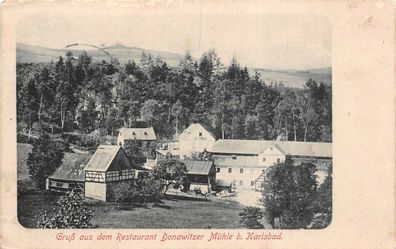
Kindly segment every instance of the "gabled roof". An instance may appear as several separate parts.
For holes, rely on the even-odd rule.
[[[210,152],[214,153],[223,154],[245,154],[256,155],[261,154],[264,150],[270,146],[275,146],[286,155],[297,156],[327,157],[332,157],[332,143],[306,142],[282,141],[260,140],[235,140],[217,140],[214,144]]]
[[[278,141],[274,143],[283,151],[288,155],[297,156],[302,156],[323,157],[332,157],[332,143],[309,142],[305,142],[283,141]]]
[[[50,179],[54,179],[72,181],[84,181],[84,170],[87,164],[91,158],[93,154],[77,153],[64,153],[64,157],[63,157],[61,166],[58,168],[56,170],[51,176],[49,176]]]
[[[209,175],[211,169],[213,165],[213,161],[208,161],[190,160],[186,160],[182,162],[186,165],[188,172],[188,174],[201,175]]]
[[[157,140],[153,127],[148,127],[150,128],[121,128],[119,132],[120,136],[121,134],[123,138],[125,140]]]
[[[113,145],[100,145],[97,149],[84,170],[88,170],[105,172],[107,171],[117,154],[121,149],[121,146]]]
[[[206,131],[209,135],[215,139],[215,136],[202,126],[201,124],[197,123],[193,123],[181,133],[178,138],[179,140],[184,138],[188,136],[192,133],[197,130],[202,130]]]
[[[247,154],[256,155],[260,154],[263,150],[272,145],[274,141],[264,140],[244,140],[224,139],[220,139],[215,142],[210,151],[210,152],[214,153],[237,154]]]

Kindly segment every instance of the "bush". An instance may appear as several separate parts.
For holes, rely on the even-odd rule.
[[[66,228],[92,228],[91,220],[93,216],[93,212],[87,208],[87,204],[83,203],[82,199],[78,194],[72,191],[67,194],[61,197],[57,204],[58,206],[56,213],[53,217],[49,217],[46,211],[45,211],[38,216],[37,227],[40,228],[49,228],[53,229]]]
[[[255,207],[246,207],[248,208],[244,208],[243,211],[239,213],[239,215],[241,218],[241,220],[239,222],[249,229],[262,229],[265,227],[258,221],[261,220],[263,217],[263,213],[259,208]]]
[[[124,204],[132,204],[135,200],[136,202],[136,198],[138,195],[138,188],[135,181],[121,181],[123,182],[119,182],[112,185],[109,186],[111,186],[109,190],[109,199],[118,203],[118,208],[120,208],[124,206]]]

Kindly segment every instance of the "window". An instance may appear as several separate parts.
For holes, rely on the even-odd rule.
[[[232,173],[232,168],[228,168],[228,173]]]
[[[243,171],[243,168],[240,168],[240,172],[242,175]]]
[[[202,137],[202,132],[199,132],[199,136]]]
[[[237,158],[236,154],[235,156],[234,154],[232,157],[233,160],[236,160]]]
[[[251,181],[251,186],[254,186],[255,184],[255,182],[253,181]]]
[[[217,174],[218,173],[220,173],[220,168],[218,166],[216,169]]]
[[[277,161],[277,163],[280,163],[280,158],[278,158]]]
[[[149,134],[145,131],[144,130],[144,135],[148,135]]]
[[[264,163],[266,160],[266,158],[264,156],[262,160]]]
[[[132,132],[132,135],[136,135],[136,133],[134,132]]]
[[[241,179],[239,182],[239,185],[243,185],[243,181]]]

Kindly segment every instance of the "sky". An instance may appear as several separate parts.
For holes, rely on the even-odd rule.
[[[224,64],[228,65],[234,55],[242,66],[277,69],[296,69],[301,70],[313,68],[331,67],[331,25],[324,17],[309,15],[250,15],[246,14],[242,15],[229,14],[225,15],[210,15],[204,14],[174,15],[155,14],[145,15],[141,14],[97,15],[55,15],[48,14],[28,16],[18,22],[17,42],[51,48],[64,48],[67,44],[80,43],[88,43],[98,45],[110,45],[118,43],[128,46],[154,50],[167,51],[182,54],[188,51],[197,59],[203,52],[214,48]]]

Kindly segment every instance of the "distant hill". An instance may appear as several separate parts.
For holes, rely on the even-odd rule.
[[[286,86],[291,87],[301,88],[304,86],[308,79],[314,80],[318,83],[322,82],[328,85],[332,85],[332,70],[330,66],[325,68],[319,68],[303,70],[277,70],[256,68],[254,69],[250,69],[250,73],[259,72],[261,75],[261,79],[268,85],[272,83],[281,83]]]
[[[47,48],[19,43],[17,43],[16,55],[18,63],[39,63],[52,61],[56,62],[60,56],[65,56],[67,51],[71,51],[77,58],[84,50],[92,57],[94,61],[100,61],[104,60],[109,61],[109,56],[99,49],[95,49],[85,46],[72,46],[68,48],[56,49]],[[257,68],[249,68],[250,73],[259,72],[263,81],[268,84],[275,83],[281,83],[286,86],[293,87],[302,88],[306,81],[310,78],[318,82],[323,82],[330,85],[332,80],[332,74],[331,67],[324,68],[319,68],[303,70],[281,70]],[[136,47],[130,47],[120,44],[117,44],[102,48],[113,57],[118,59],[121,64],[125,64],[129,59],[139,63],[142,52],[149,53],[155,57],[159,57],[166,62],[169,66],[174,67],[178,66],[180,60],[182,59],[183,55],[171,52],[148,50]]]
[[[109,56],[99,49],[93,49],[89,47],[80,46],[58,49],[53,49],[19,43],[17,43],[16,54],[17,63],[37,63],[44,62],[57,61],[60,56],[64,56],[67,51],[71,51],[74,56],[79,56],[84,50],[92,57],[94,61],[100,61],[104,60],[109,61]],[[135,47],[130,47],[119,44],[102,48],[109,53],[113,57],[118,59],[121,64],[125,63],[129,60],[139,61],[141,57],[142,52],[150,53],[155,57],[159,57],[171,66],[175,66],[178,65],[180,60],[183,56],[179,54],[163,51],[148,50]]]

